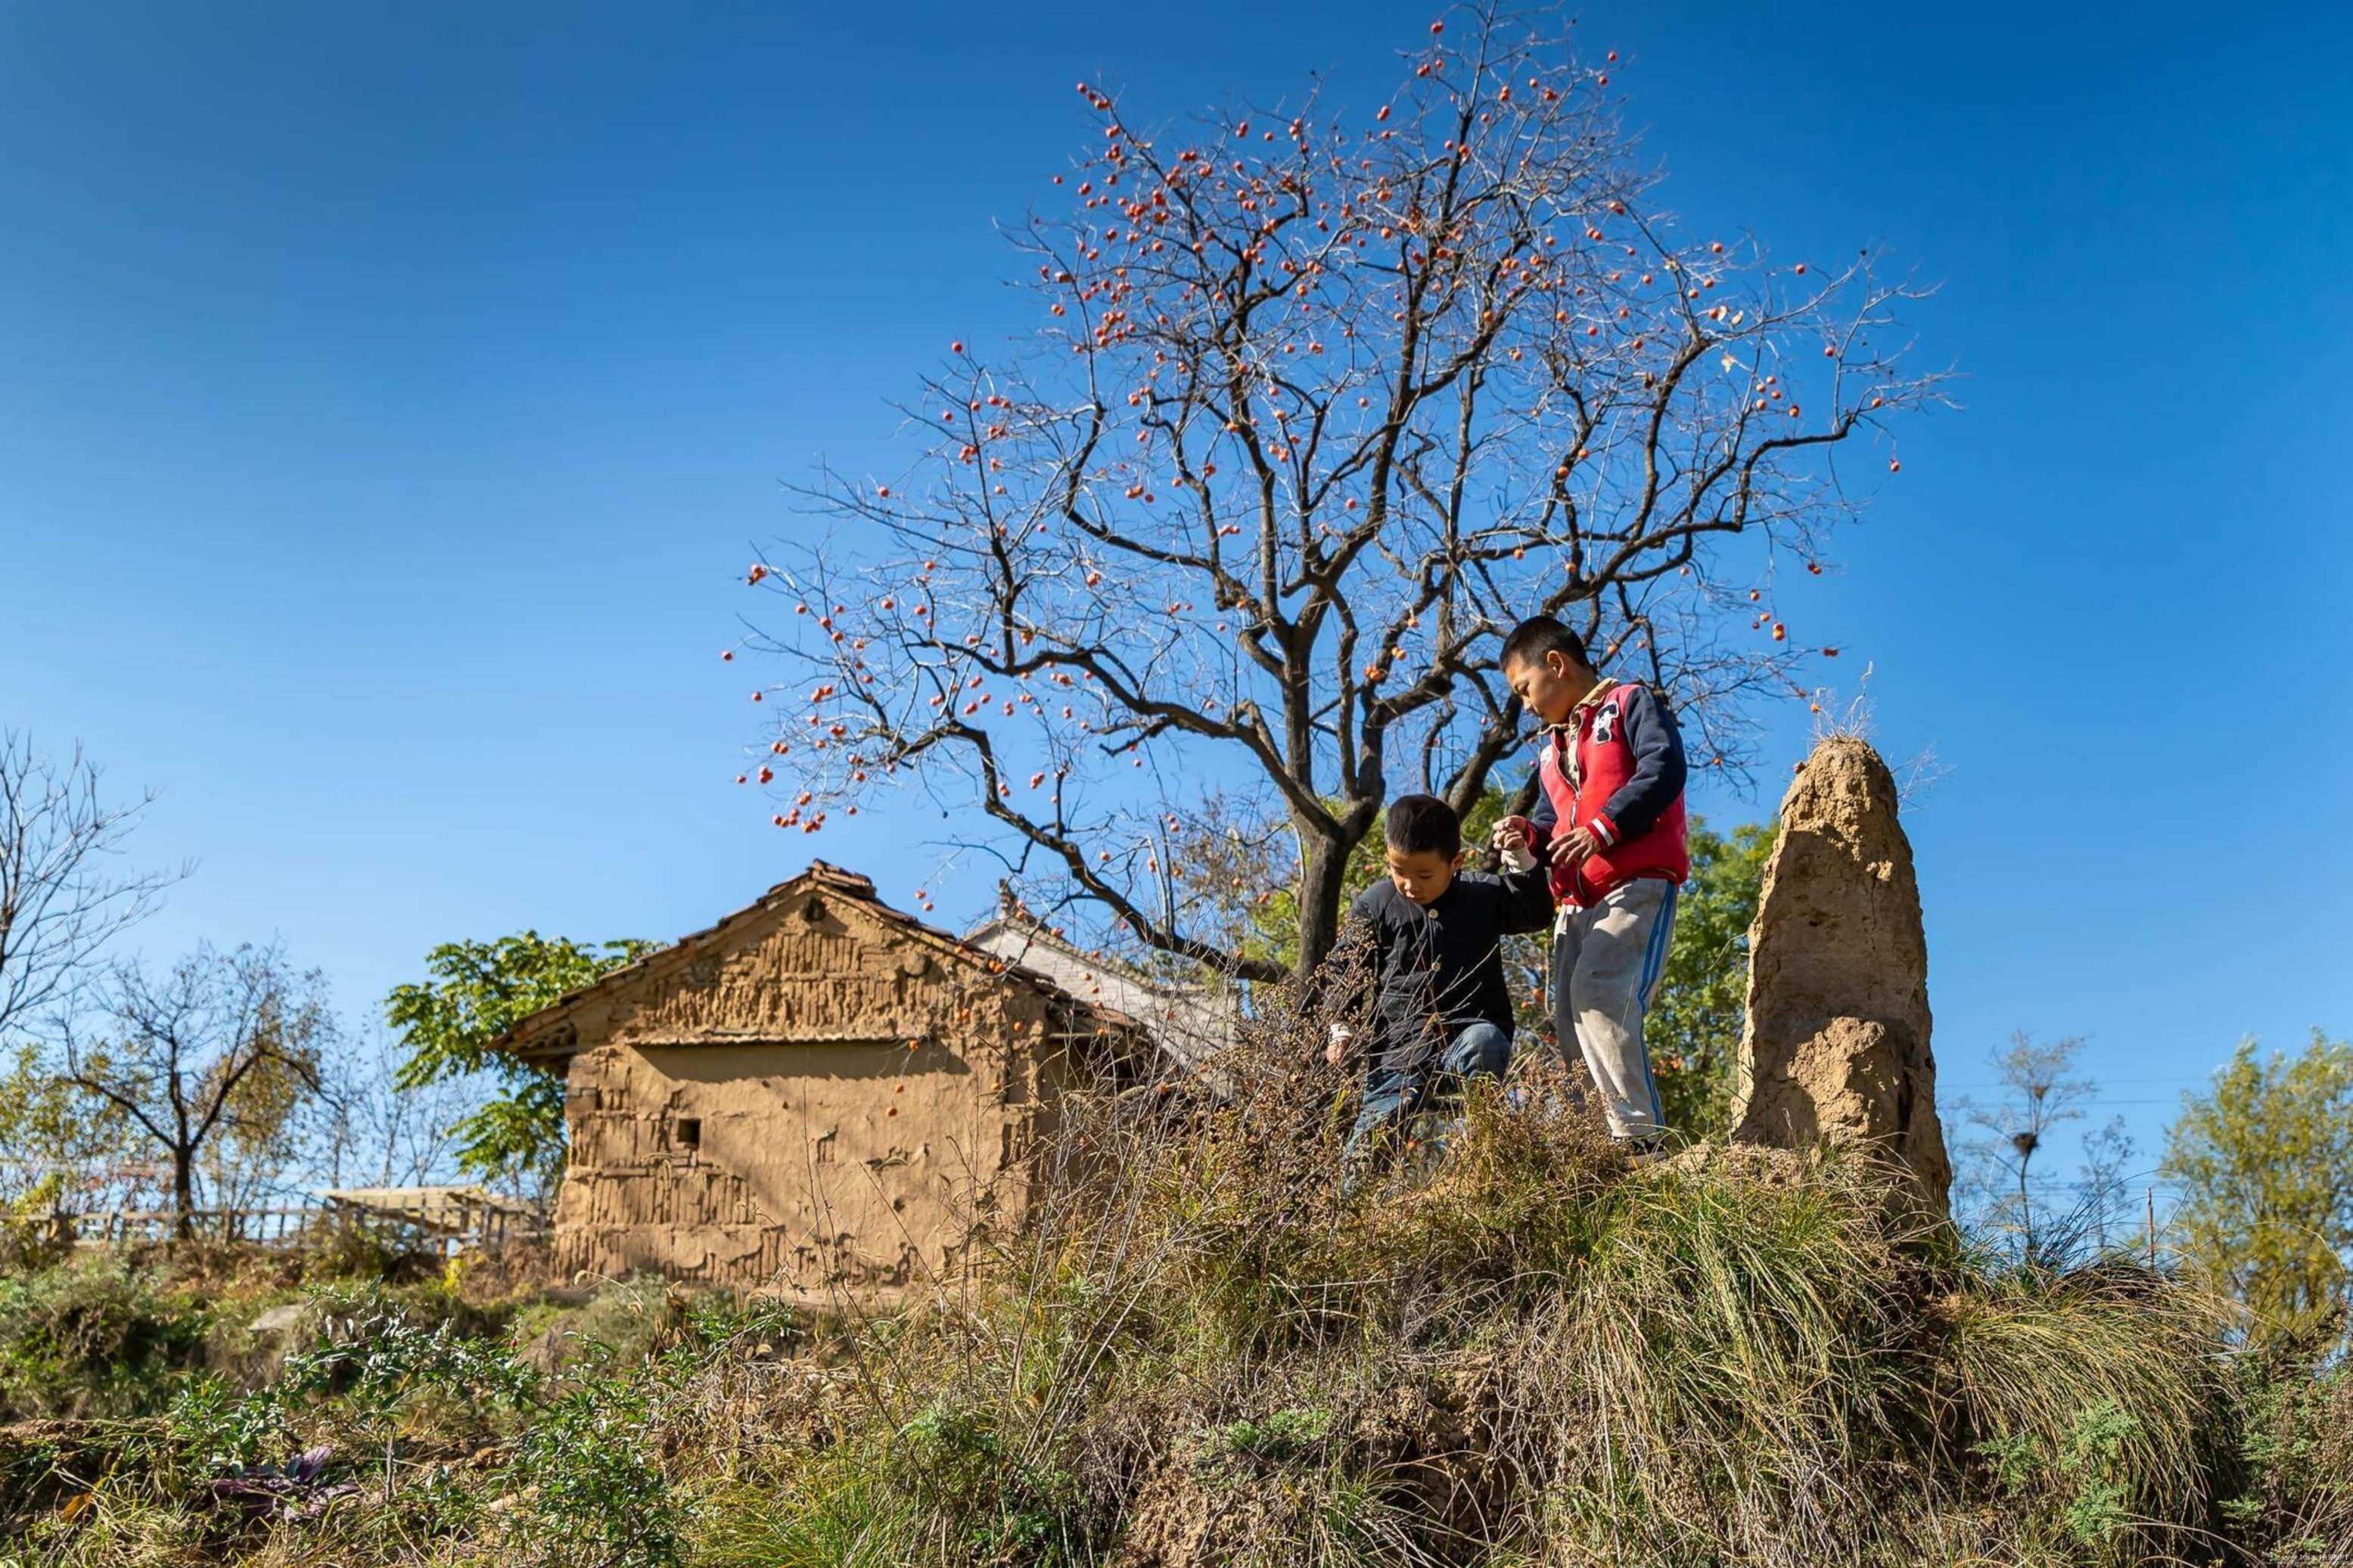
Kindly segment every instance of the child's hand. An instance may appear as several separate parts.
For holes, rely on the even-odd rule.
[[[1536,865],[1532,826],[1523,817],[1505,817],[1496,825],[1492,838],[1492,845],[1504,868],[1514,873],[1529,870]]]
[[[1347,1047],[1353,1037],[1351,1031],[1344,1026],[1335,1025],[1331,1029],[1329,1040],[1324,1055],[1327,1063],[1335,1067],[1341,1065],[1345,1058]]]
[[[1599,851],[1599,842],[1587,827],[1576,827],[1556,837],[1550,847],[1550,860],[1556,866],[1573,867]]]

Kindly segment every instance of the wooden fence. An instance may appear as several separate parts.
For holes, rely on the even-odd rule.
[[[189,1234],[198,1240],[248,1243],[267,1247],[296,1247],[332,1221],[323,1205],[294,1207],[200,1209],[187,1215]],[[174,1239],[180,1235],[181,1216],[174,1210],[110,1210],[58,1215],[58,1224],[77,1244],[94,1246],[130,1245]]]
[[[289,1249],[321,1244],[337,1233],[355,1229],[396,1240],[405,1250],[451,1253],[543,1239],[548,1228],[533,1216],[491,1210],[473,1215],[461,1226],[445,1227],[339,1204],[314,1202],[294,1206],[196,1209],[186,1215],[187,1231],[195,1240]],[[167,1210],[113,1210],[58,1214],[51,1219],[59,1239],[81,1247],[102,1247],[169,1242],[182,1236],[182,1215]]]

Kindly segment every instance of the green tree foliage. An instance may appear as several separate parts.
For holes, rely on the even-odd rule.
[[[30,1043],[21,1042],[0,1055],[0,1202],[16,1202],[34,1191],[52,1189],[66,1180],[84,1180],[127,1157],[133,1138],[131,1123],[120,1107],[85,1093],[56,1070],[56,1066]]]
[[[1735,1063],[1745,1017],[1748,969],[1748,938],[1775,834],[1770,824],[1746,824],[1720,836],[1694,816],[1689,825],[1692,873],[1680,896],[1667,970],[1645,1023],[1645,1037],[1668,1125],[1693,1138],[1719,1138],[1728,1131]]]
[[[485,1072],[498,1084],[492,1098],[456,1124],[460,1167],[477,1174],[513,1182],[552,1181],[560,1174],[564,1148],[564,1080],[560,1074],[491,1047],[511,1026],[653,948],[650,942],[628,940],[587,945],[528,931],[489,942],[461,942],[440,945],[427,954],[427,981],[396,986],[386,998],[386,1016],[406,1055],[395,1079],[403,1089]]]
[[[2183,1189],[2174,1225],[2194,1273],[2246,1305],[2258,1338],[2335,1335],[2348,1300],[2348,1257],[2353,1257],[2353,1044],[2329,1041],[2316,1031],[2306,1050],[2293,1058],[2277,1052],[2259,1060],[2253,1040],[2243,1040],[2206,1096],[2186,1095],[2182,1117],[2170,1129],[2164,1172]]]
[[[119,1203],[126,1195],[122,1172],[132,1145],[132,1126],[118,1107],[89,1096],[63,1078],[32,1044],[22,1042],[0,1055],[0,1272],[13,1274],[70,1248],[70,1242],[58,1222],[60,1215],[97,1195]]]

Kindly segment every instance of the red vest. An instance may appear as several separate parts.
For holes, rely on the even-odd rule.
[[[1591,907],[1625,882],[1645,878],[1664,879],[1681,885],[1689,875],[1685,803],[1680,794],[1645,833],[1620,842],[1616,825],[1603,814],[1607,802],[1633,775],[1634,756],[1625,739],[1613,692],[1627,689],[1614,684],[1573,714],[1570,724],[1545,732],[1538,776],[1556,816],[1556,837],[1574,826],[1594,828],[1601,847],[1576,867],[1553,866],[1550,883],[1556,901]]]

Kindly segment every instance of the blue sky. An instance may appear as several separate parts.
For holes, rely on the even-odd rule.
[[[706,923],[822,852],[871,872],[901,901],[938,869],[904,821],[873,814],[819,841],[776,832],[733,776],[756,730],[744,666],[717,662],[751,605],[739,575],[821,453],[851,471],[892,466],[890,407],[953,337],[998,342],[1029,321],[991,223],[1035,203],[1091,132],[1071,83],[1105,81],[1146,121],[1235,97],[1293,98],[1315,71],[1333,103],[1375,102],[1434,8],[1333,0],[1245,13],[1063,6],[14,5],[0,23],[0,720],[58,750],[82,740],[121,791],[162,790],[135,855],[203,864],[138,941],[161,955],[196,941],[282,938],[359,1016],[436,941],[515,930],[664,938]],[[1984,1056],[2013,1028],[2091,1037],[2084,1063],[2145,1141],[2242,1033],[2293,1047],[2311,1026],[2353,1031],[2352,658],[2337,635],[2348,571],[2348,325],[2334,285],[2353,226],[2353,119],[2340,89],[2353,24],[2339,7],[1896,7],[1877,16],[1690,3],[1584,11],[1586,47],[1621,51],[1620,86],[1679,213],[1799,253],[1879,246],[1943,288],[1916,315],[1925,355],[1960,368],[1965,405],[1905,434],[1904,466],[1807,608],[1821,637],[1870,662],[1878,741],[1897,760],[1932,749],[1945,772],[1910,816],[1929,918],[1938,1055],[1948,1087],[1985,1083]],[[1700,800],[1719,821],[1763,815],[1806,732],[1783,714],[1751,797]],[[945,887],[941,915],[976,913],[989,888],[979,874]]]

